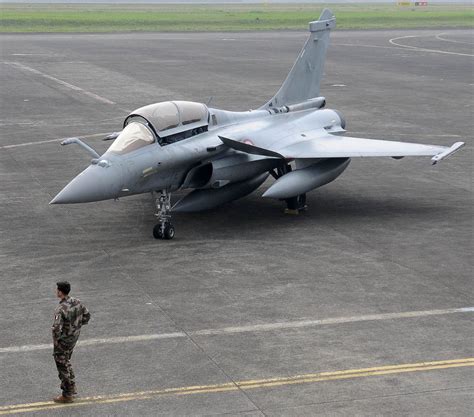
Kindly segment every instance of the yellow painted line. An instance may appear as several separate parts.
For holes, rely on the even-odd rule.
[[[341,371],[325,372],[310,374],[298,375],[290,377],[277,378],[257,380],[250,380],[242,382],[242,385],[248,385],[284,380],[289,380],[301,378],[321,377],[328,376],[343,375],[376,371],[395,370],[400,369],[425,367],[434,366],[439,366],[469,362],[474,364],[474,358],[468,358],[464,359],[461,359],[438,361],[423,362],[411,364],[392,365],[369,368],[346,370]]]
[[[81,398],[70,404],[57,404],[51,401],[0,406],[0,415],[5,415],[62,408],[76,407],[95,404],[105,404],[129,401],[150,399],[164,395],[190,395],[205,394],[274,387],[347,379],[394,374],[474,366],[474,358],[459,359],[384,366],[328,372],[305,374],[287,377],[247,380],[228,383],[179,387],[145,391],[117,394],[101,395]]]

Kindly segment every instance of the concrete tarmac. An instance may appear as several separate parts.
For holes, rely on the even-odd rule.
[[[174,215],[177,236],[171,241],[155,241],[151,234],[154,221],[152,199],[146,195],[84,205],[48,206],[50,199],[89,163],[90,157],[77,146],[59,147],[60,138],[85,135],[89,144],[102,152],[107,147],[98,134],[119,130],[128,111],[152,102],[179,99],[207,102],[212,97],[211,106],[234,110],[257,108],[278,90],[305,40],[307,32],[243,33],[1,35],[0,253],[0,415],[77,416],[185,416],[208,415],[269,416],[472,415],[473,404],[472,183],[473,32],[468,30],[334,31],[321,90],[329,107],[340,110],[346,116],[348,135],[448,145],[463,140],[467,147],[437,166],[431,166],[429,158],[372,158],[355,160],[337,181],[308,194],[308,212],[296,217],[284,216],[282,203],[260,198],[270,180],[252,195],[209,212]],[[57,280],[70,280],[74,292],[92,311],[91,324],[84,328],[73,358],[80,397],[73,407],[56,406],[49,400],[60,392],[49,343]]]

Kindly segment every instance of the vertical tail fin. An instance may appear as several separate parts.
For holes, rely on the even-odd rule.
[[[283,84],[274,97],[260,108],[265,109],[298,103],[306,100],[312,98],[319,96],[320,82],[322,76],[326,53],[329,42],[329,34],[331,29],[335,27],[336,20],[332,12],[328,9],[324,9],[318,20],[309,23],[310,35],[302,50]]]

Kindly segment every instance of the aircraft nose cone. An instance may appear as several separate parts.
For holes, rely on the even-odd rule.
[[[91,165],[76,177],[54,197],[50,204],[64,204],[83,203],[111,199],[117,197],[120,191],[122,183],[121,171],[120,166],[116,165],[106,167],[102,167],[97,165]]]

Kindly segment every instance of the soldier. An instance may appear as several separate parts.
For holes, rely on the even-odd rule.
[[[52,327],[52,333],[54,348],[53,355],[61,382],[62,395],[54,398],[54,402],[61,403],[70,403],[74,401],[74,395],[77,395],[75,383],[75,376],[70,361],[74,347],[79,337],[81,327],[89,322],[90,318],[90,314],[86,307],[81,304],[80,300],[69,296],[71,286],[67,281],[57,282],[57,296],[60,300],[59,304],[55,311],[54,320]]]

